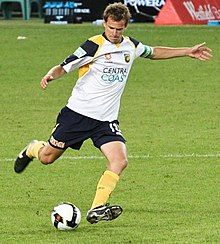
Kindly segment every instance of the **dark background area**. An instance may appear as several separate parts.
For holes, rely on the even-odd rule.
[[[120,2],[124,3],[126,1],[122,0],[95,0],[97,1],[91,0],[76,0],[73,2],[81,4],[80,9],[89,9],[89,13],[80,13],[78,14],[82,17],[82,21],[92,21],[103,18],[102,17],[102,15],[103,11],[108,4],[116,2]],[[140,3],[141,1],[137,1],[139,2],[136,8],[130,4],[127,5],[129,8],[132,15],[132,21],[137,22],[152,22],[154,21],[154,17],[152,17],[158,15],[159,9],[163,6],[157,7],[150,7],[146,6],[146,2],[142,1],[142,6]],[[45,2],[53,2],[53,1],[50,1],[43,0],[38,2],[32,1],[31,6],[31,17],[39,17],[39,10],[41,10],[42,15],[40,16],[44,17],[45,13],[45,9],[43,7],[45,4]],[[11,3],[12,7],[12,17],[22,17],[20,4],[16,2],[12,2],[14,3]],[[2,10],[0,10],[1,17],[3,17],[2,12]],[[54,2],[62,2],[60,1],[54,1]],[[131,1],[132,4],[135,1]],[[68,2],[66,1],[61,1],[64,2]],[[138,13],[137,11],[138,8]]]

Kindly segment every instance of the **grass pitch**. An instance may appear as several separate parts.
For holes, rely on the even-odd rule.
[[[220,50],[220,29],[216,27],[199,26],[157,27],[145,24],[131,24],[126,33],[149,45],[178,46],[189,46],[206,41],[208,46],[213,49],[214,59],[208,62],[202,62],[188,58],[172,59],[164,61],[136,60],[123,96],[120,117],[120,127],[127,140],[129,164],[111,198],[111,203],[121,204],[124,209],[123,215],[115,221],[93,225],[86,222],[85,217],[93,198],[97,182],[107,163],[99,151],[95,149],[90,141],[86,142],[80,152],[68,150],[60,160],[49,166],[44,166],[35,160],[22,175],[16,175],[13,171],[13,162],[20,150],[32,139],[47,140],[59,111],[66,103],[77,77],[77,72],[68,75],[50,84],[46,92],[40,89],[39,82],[48,69],[59,63],[89,37],[102,32],[102,27],[89,24],[60,26],[44,24],[37,20],[25,21],[2,21],[0,23],[0,49],[1,57],[0,70],[1,102],[0,139],[1,224],[0,237],[1,243],[173,243],[220,243],[219,167],[220,111],[219,84]],[[82,210],[82,221],[78,229],[72,232],[59,232],[50,223],[50,210],[60,201],[69,201],[74,203]],[[26,36],[25,40],[17,40],[17,36]]]

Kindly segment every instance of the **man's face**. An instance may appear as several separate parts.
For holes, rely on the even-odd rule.
[[[103,23],[105,30],[105,34],[106,36],[110,42],[115,44],[120,43],[122,39],[122,35],[126,27],[125,22],[124,20],[118,21],[113,20],[111,17],[109,17],[106,22]]]

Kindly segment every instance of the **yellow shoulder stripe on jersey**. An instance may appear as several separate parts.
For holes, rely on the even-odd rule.
[[[131,42],[132,46],[136,47],[135,46],[133,42],[132,42],[128,36],[123,36],[125,40],[126,39],[130,44]]]
[[[88,72],[90,68],[89,69],[89,64],[87,64],[79,68],[78,73],[78,78],[82,77],[84,75]]]
[[[98,35],[91,37],[89,40],[94,42],[95,43],[100,46],[102,46],[105,40],[105,38],[101,35]]]
[[[100,49],[100,46],[102,46],[105,40],[103,36],[101,35],[98,35],[94,36],[88,39],[98,45]],[[89,70],[90,69],[89,64],[87,64],[79,68],[78,72],[78,76],[79,78],[85,75]],[[97,50],[96,54],[98,52]]]

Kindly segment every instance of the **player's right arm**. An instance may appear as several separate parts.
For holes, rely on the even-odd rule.
[[[64,75],[65,73],[66,75],[66,73],[62,66],[61,65],[57,65],[55,66],[48,71],[47,73],[42,79],[40,83],[41,87],[44,89],[46,88],[49,82],[55,79],[57,79]]]
[[[47,74],[43,77],[40,84],[43,89],[45,89],[49,83],[51,81],[59,78],[65,74],[70,72],[77,68],[84,66],[84,65],[89,63],[94,59],[95,53],[96,53],[98,49],[98,45],[92,41],[88,40],[82,44],[74,53],[70,55],[59,65],[55,66],[49,70]]]

